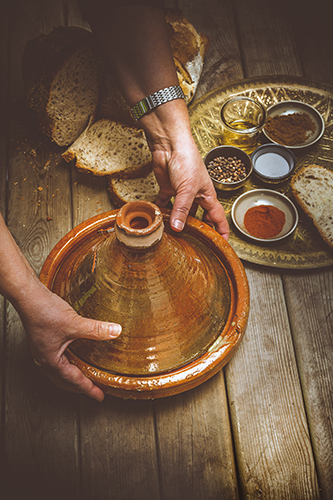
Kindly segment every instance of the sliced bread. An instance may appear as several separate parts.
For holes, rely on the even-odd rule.
[[[105,119],[103,119],[94,123],[85,130],[81,135],[61,156],[68,162],[74,160],[75,164],[78,169],[91,172],[95,175],[100,176],[107,175],[120,178],[133,177],[137,177],[145,174],[151,167],[151,163],[152,157],[143,130],[127,126],[120,123]]]
[[[88,124],[89,119],[108,118],[134,127],[138,126],[131,116],[129,107],[121,93],[114,77],[110,71],[109,65],[102,60],[96,47],[91,31],[77,27],[57,27],[47,34],[43,34],[27,43],[23,57],[23,78],[28,106],[36,113],[39,128],[60,146],[68,146],[76,140]],[[170,41],[179,82],[184,92],[187,104],[193,99],[203,67],[204,57],[208,47],[208,38],[197,32],[191,23],[183,16],[181,11],[166,10],[166,19],[169,29]]]
[[[152,171],[145,176],[137,178],[121,179],[110,177],[109,182],[110,197],[116,206],[121,206],[129,202],[140,200],[148,201],[154,203],[159,193],[159,187],[154,172]]]
[[[323,239],[333,248],[333,172],[323,167],[315,165],[311,165],[303,168],[294,175],[291,181],[292,192],[297,202],[306,214],[312,221]]]
[[[98,108],[100,80],[102,76],[101,62],[95,49],[91,32],[82,28],[74,27],[56,27],[48,35],[43,34],[28,42],[24,52],[22,64],[23,78],[28,106],[37,114],[38,125],[42,131],[60,146],[68,146],[76,140],[86,127],[90,118],[95,116]]]

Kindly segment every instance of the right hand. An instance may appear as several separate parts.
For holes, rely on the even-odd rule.
[[[104,392],[82,373],[80,369],[70,363],[66,355],[66,348],[76,339],[111,340],[117,338],[121,332],[121,326],[117,324],[104,322],[81,317],[71,308],[69,304],[38,282],[38,286],[35,290],[34,296],[27,300],[23,310],[18,308],[19,313],[27,334],[32,354],[36,363],[55,385],[63,389],[73,392],[83,393],[100,402],[104,399]]]

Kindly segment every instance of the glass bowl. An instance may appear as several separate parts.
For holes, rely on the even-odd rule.
[[[221,109],[221,119],[223,128],[222,133],[222,140],[223,144],[238,147],[250,154],[256,147],[266,120],[266,109],[260,102],[244,96],[235,96],[224,103]]]

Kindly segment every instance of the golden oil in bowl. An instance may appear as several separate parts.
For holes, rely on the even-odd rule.
[[[242,96],[238,96],[230,99],[223,104],[221,111],[221,118],[223,127],[222,138],[223,145],[235,146],[241,149],[247,153],[252,153],[258,144],[259,138],[266,120],[266,110],[262,104],[250,98]]]

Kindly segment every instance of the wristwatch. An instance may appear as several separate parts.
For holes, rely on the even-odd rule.
[[[167,102],[177,99],[181,98],[185,100],[185,96],[180,86],[170,86],[156,92],[144,98],[139,102],[132,107],[131,110],[132,115],[135,121],[137,121],[143,116],[149,113],[159,106]]]

